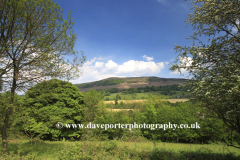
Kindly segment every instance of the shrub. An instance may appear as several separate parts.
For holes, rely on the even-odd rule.
[[[85,120],[83,112],[82,107],[84,103],[82,94],[76,86],[68,82],[55,79],[51,79],[53,80],[45,81],[36,85],[28,90],[23,100],[22,106],[24,111],[22,121],[18,122],[24,127],[22,128],[35,136],[38,135],[43,139],[54,140],[59,140],[64,137],[68,139],[71,137],[78,138],[81,133],[81,129],[68,129],[64,128],[60,129],[56,128],[56,124],[59,122],[63,122],[69,124],[81,124]]]

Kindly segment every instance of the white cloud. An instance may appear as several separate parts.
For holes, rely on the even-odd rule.
[[[118,68],[118,69],[117,73],[121,74],[130,73],[140,73],[144,74],[149,73],[159,73],[161,69],[165,68],[164,67],[164,63],[162,62],[156,64],[155,62],[149,62],[139,61],[129,60],[131,61],[124,62],[122,66],[121,64]]]
[[[116,70],[118,66],[119,65],[111,60],[109,60],[105,65],[104,71],[107,71]]]
[[[95,62],[97,58],[95,57],[86,63],[83,67],[83,75],[76,80],[69,80],[74,84],[76,84],[90,82],[99,80],[111,77],[121,77],[140,76],[155,75],[161,72],[161,71],[164,67],[164,62],[154,63],[156,62],[150,61],[154,58],[145,56],[146,60],[147,59],[151,62],[149,62],[130,60],[122,64],[118,64],[112,60],[110,60],[106,63],[99,61]]]
[[[91,61],[87,61],[83,64],[86,65],[90,65],[96,61],[97,59],[95,56],[93,60],[92,58]]]
[[[192,58],[190,57],[180,57],[180,64],[182,64],[178,66],[187,67],[191,66],[192,62]],[[180,70],[182,74],[184,74],[188,73],[187,69],[181,68]],[[177,70],[170,73],[171,74],[181,74],[177,71],[179,70]]]
[[[153,57],[148,57],[145,55],[141,57],[143,57],[143,59],[147,59],[145,60],[149,61],[153,60]]]
[[[98,60],[95,64],[94,68],[102,68],[104,64],[104,62],[98,62]]]
[[[189,67],[191,66],[193,61],[191,57],[180,57],[180,65],[178,66],[185,67]],[[201,64],[203,63],[197,63],[196,66],[203,67],[203,68],[207,66],[213,66],[216,64],[212,63],[207,63]],[[188,73],[187,69],[181,68],[180,70],[182,74],[186,74]],[[204,58],[204,53],[203,55],[200,51],[198,54],[198,57],[203,58]],[[170,73],[171,74],[179,74],[178,70],[175,71]],[[205,56],[206,61],[208,61],[208,60]]]

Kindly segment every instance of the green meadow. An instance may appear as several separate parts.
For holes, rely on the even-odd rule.
[[[236,160],[240,159],[240,154],[239,150],[231,147],[227,147],[222,144],[194,144],[170,143],[156,142],[156,143],[145,140],[139,140],[136,142],[123,142],[114,140],[110,141],[92,141],[70,142],[50,142],[46,141],[44,142],[34,141],[20,140],[17,142],[9,142],[9,149],[10,155],[3,157],[2,155],[0,158],[2,160],[28,160],[32,159],[37,160],[77,160],[86,159],[91,160],[95,159],[118,160],[132,159],[136,160],[145,159],[159,160],[157,159],[166,160],[180,160],[184,159],[205,160],[218,160],[227,159]]]
[[[110,96],[105,96],[104,99],[109,98],[109,100],[115,100],[117,94],[121,97],[121,100],[132,100],[147,99],[150,94],[153,95],[161,95],[162,92],[160,91],[151,91],[149,92],[141,93],[129,94],[123,95],[125,94],[116,93],[111,93]],[[186,96],[190,96],[191,94],[191,92],[187,91],[183,92],[185,91],[173,91],[177,93],[175,93],[172,95],[166,95],[168,96],[163,95],[168,99],[186,99]],[[178,98],[177,96],[181,95],[179,96],[182,96]],[[186,95],[184,96],[184,98],[182,94]]]

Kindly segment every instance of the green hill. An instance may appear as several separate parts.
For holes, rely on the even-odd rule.
[[[86,83],[79,84],[75,84],[80,90],[81,91],[85,92],[91,89],[92,88],[99,90],[103,89],[107,89],[118,88],[119,90],[131,88],[136,88],[150,86],[164,86],[169,85],[180,84],[184,83],[187,79],[179,78],[168,78],[150,77],[112,77],[110,78],[109,78],[97,81]]]

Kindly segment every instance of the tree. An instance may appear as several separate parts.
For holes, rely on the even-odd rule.
[[[71,137],[75,138],[79,138],[81,131],[80,129],[78,130],[71,128],[65,128],[60,129],[56,128],[56,124],[59,122],[66,124],[82,124],[85,120],[83,109],[84,102],[83,95],[76,86],[69,82],[63,81],[56,79],[51,79],[51,80],[40,83],[29,89],[25,95],[22,102],[23,117],[18,126],[22,126],[24,130],[34,135],[34,137],[38,136],[42,139],[53,140],[59,140],[63,138],[67,138],[67,139]]]
[[[187,39],[193,39],[193,47],[184,47],[175,45],[175,50],[181,52],[174,63],[175,63],[169,70],[181,72],[181,69],[186,69],[194,77],[187,81],[184,86],[192,88],[195,101],[201,101],[208,110],[216,114],[229,128],[233,132],[240,134],[240,92],[239,88],[240,80],[240,49],[239,45],[240,41],[239,30],[240,32],[239,19],[240,15],[239,10],[240,2],[236,0],[223,1],[219,0],[212,0],[208,1],[204,0],[198,0],[190,2],[194,5],[192,9],[195,8],[194,12],[189,15],[187,22],[192,24],[194,29],[198,31]],[[210,44],[204,44],[199,38],[202,34],[209,37],[208,42],[211,40]],[[226,144],[236,147],[232,143],[232,141],[226,140]],[[195,46],[195,41],[199,41],[200,46]],[[180,59],[180,64],[177,63]]]
[[[92,122],[94,119],[98,103],[102,100],[101,97],[100,93],[98,93],[95,89],[91,88],[88,92],[84,93],[84,98],[86,113],[86,120],[90,122]]]
[[[104,98],[106,94],[107,93],[103,90],[102,89],[101,95],[101,99],[105,99]]]
[[[105,90],[96,90],[100,95],[102,100],[104,100],[104,98],[106,94]]]
[[[115,100],[115,105],[117,105],[118,104],[119,94],[117,93]]]
[[[68,16],[68,20],[63,21],[62,14],[62,10],[59,5],[50,0],[27,0],[23,1],[13,0],[0,0],[0,7],[0,60],[1,64],[0,73],[0,77],[2,77],[3,85],[7,91],[9,87],[11,91],[11,104],[13,102],[15,91],[23,91],[37,83],[41,82],[49,78],[65,78],[69,80],[79,76],[79,68],[86,59],[82,52],[83,57],[78,59],[77,52],[73,50],[74,45],[76,40],[76,36],[73,32],[72,28],[74,24],[70,14]],[[4,153],[8,153],[7,137],[6,132],[10,115],[11,115],[12,107],[10,105],[6,111],[3,128],[2,129],[2,134]],[[64,60],[64,55],[74,55],[75,57],[72,63]]]
[[[106,96],[110,96],[110,92],[108,92],[104,95]]]
[[[19,112],[19,107],[17,107],[21,104],[19,103],[22,98],[22,97],[16,94],[15,94],[14,98],[13,111],[14,116],[10,117],[9,120],[9,129],[11,134],[18,133],[20,131],[18,126],[13,125],[14,123],[19,121],[18,116],[17,116]],[[11,99],[11,92],[9,91],[1,94],[0,95],[0,126],[1,130],[3,126],[4,123],[5,113],[5,112],[10,105]]]

